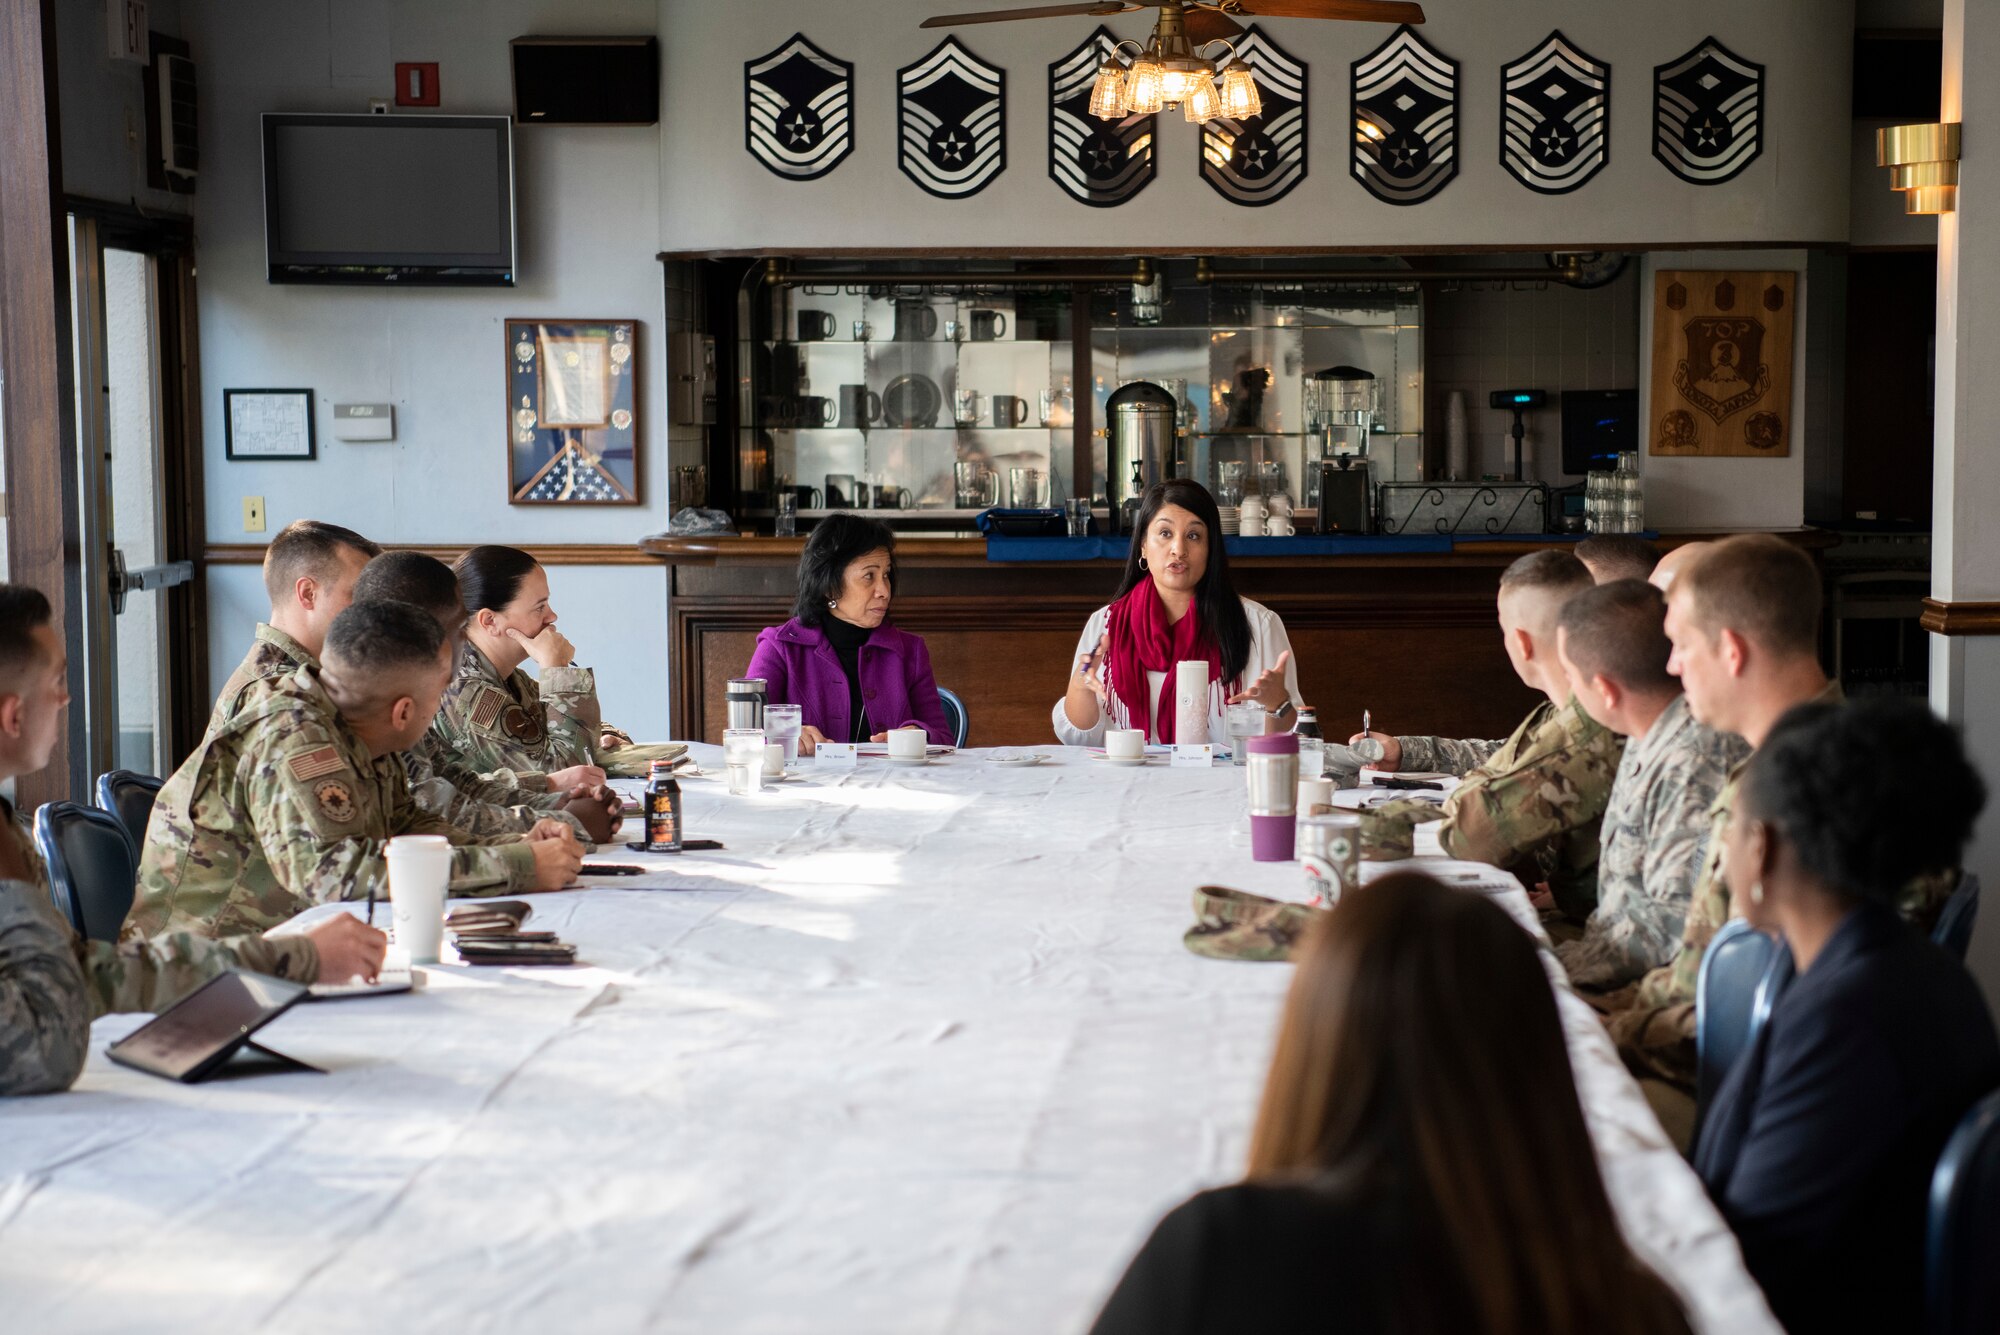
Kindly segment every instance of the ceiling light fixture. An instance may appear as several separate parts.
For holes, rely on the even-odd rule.
[[[1261,101],[1252,70],[1226,37],[1195,45],[1188,42],[1180,8],[1164,8],[1149,42],[1119,41],[1100,67],[1093,85],[1088,111],[1097,118],[1113,122],[1134,114],[1153,114],[1179,105],[1189,123],[1204,124],[1220,116],[1239,121],[1261,114]],[[1203,49],[1219,45],[1228,48],[1228,63],[1218,71],[1216,61],[1201,55]],[[1128,68],[1121,63],[1119,52],[1131,45],[1138,53]]]

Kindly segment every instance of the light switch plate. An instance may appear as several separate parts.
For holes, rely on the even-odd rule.
[[[263,497],[246,497],[242,498],[243,520],[243,528],[246,533],[260,533],[266,531],[266,519],[265,502]]]
[[[339,440],[354,442],[369,442],[390,441],[395,439],[393,405],[388,403],[371,404],[334,404],[333,409],[334,435]]]

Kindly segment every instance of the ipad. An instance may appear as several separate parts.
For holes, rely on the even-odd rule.
[[[218,1069],[256,1032],[309,995],[307,986],[255,973],[229,971],[214,978],[145,1025],[106,1049],[111,1060],[161,1077],[187,1083],[198,1081]]]

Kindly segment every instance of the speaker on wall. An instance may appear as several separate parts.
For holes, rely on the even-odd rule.
[[[526,36],[511,40],[516,124],[655,125],[659,120],[660,93],[658,45],[656,37],[560,37]]]

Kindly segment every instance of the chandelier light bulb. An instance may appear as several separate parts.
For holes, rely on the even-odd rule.
[[[1163,95],[1163,70],[1159,61],[1151,56],[1142,56],[1131,65],[1127,89],[1130,113],[1153,114],[1161,111],[1166,101]]]
[[[1250,68],[1243,60],[1232,61],[1224,71],[1219,98],[1220,114],[1238,122],[1261,114],[1261,98]]]
[[[1100,68],[1094,82],[1089,105],[1089,113],[1101,119],[1114,121],[1123,119],[1130,111],[1125,70],[1116,60],[1107,60]]]
[[[1203,124],[1223,113],[1223,104],[1212,76],[1204,70],[1198,74],[1184,103],[1184,116],[1189,123]]]
[[[1165,104],[1171,106],[1184,102],[1192,91],[1196,77],[1192,71],[1170,64],[1163,67],[1162,80],[1162,97]]]

